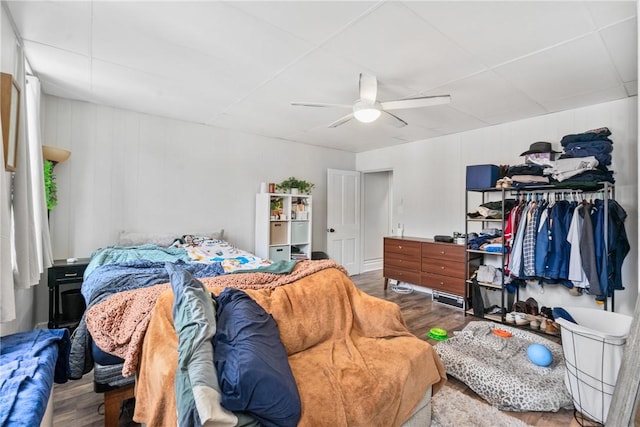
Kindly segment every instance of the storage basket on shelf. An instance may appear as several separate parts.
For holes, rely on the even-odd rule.
[[[564,308],[572,316],[576,323],[561,318],[555,319],[561,326],[562,345],[566,364],[565,384],[573,400],[576,411],[591,420],[604,424],[606,420],[613,393],[615,388],[624,350],[624,346],[631,327],[632,317],[617,313],[596,309],[574,307],[570,308]],[[575,414],[578,422],[587,420]]]

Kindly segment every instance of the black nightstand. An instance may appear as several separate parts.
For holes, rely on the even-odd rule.
[[[49,310],[49,317],[48,328],[75,328],[78,324],[84,310],[84,301],[81,295],[74,297],[78,304],[68,311],[76,315],[71,316],[60,311],[61,299],[61,292],[60,287],[70,285],[81,285],[83,280],[83,275],[85,270],[89,263],[90,258],[80,258],[77,262],[71,263],[66,260],[55,260],[52,266],[48,270]],[[74,293],[79,292],[75,290],[70,291]]]

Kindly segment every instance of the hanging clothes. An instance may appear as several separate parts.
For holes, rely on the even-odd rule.
[[[527,213],[530,207],[530,204],[525,204],[520,213],[517,230],[515,234],[512,253],[509,262],[509,269],[512,276],[518,278],[522,277],[522,252],[526,223]]]
[[[579,214],[582,219],[582,228],[580,232],[579,248],[582,267],[584,274],[588,281],[589,285],[589,293],[596,296],[603,296],[596,264],[595,248],[594,227],[592,224],[592,205],[584,200],[573,215]]]
[[[582,263],[582,259],[580,249],[580,241],[583,224],[583,219],[580,213],[581,205],[580,205],[573,209],[573,216],[566,239],[571,244],[569,264],[569,272],[568,279],[573,282],[574,286],[582,288],[588,288],[589,286],[588,278],[585,274]]]
[[[531,277],[535,276],[535,247],[537,231],[538,214],[539,204],[535,202],[531,202],[531,206],[527,215],[527,222],[524,233],[523,250],[523,273],[525,277]]]
[[[627,217],[625,210],[614,200],[608,200],[608,233],[607,237],[608,247],[607,262],[608,290],[610,294],[615,290],[620,290],[624,289],[622,282],[622,266],[624,261],[630,250],[630,245],[627,236],[624,223]]]
[[[566,237],[567,236],[572,217],[573,210],[569,201],[565,200],[556,201],[550,212],[549,229],[549,244],[546,262],[543,277],[551,279],[568,279],[569,273],[570,245]]]
[[[549,247],[551,238],[549,225],[550,219],[549,213],[550,209],[549,204],[546,204],[541,210],[540,219],[539,217],[535,248],[535,255],[534,274],[538,277],[544,277],[549,253]]]

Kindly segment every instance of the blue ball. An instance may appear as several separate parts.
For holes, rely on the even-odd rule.
[[[551,351],[545,346],[541,344],[535,343],[528,346],[527,351],[527,355],[530,361],[536,365],[544,367],[551,365],[553,358]]]

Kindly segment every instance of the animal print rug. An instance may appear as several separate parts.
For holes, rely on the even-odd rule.
[[[565,364],[562,347],[536,334],[519,329],[487,321],[470,322],[462,331],[455,331],[453,337],[438,343],[434,347],[444,363],[448,374],[462,381],[481,397],[498,409],[523,412],[528,411],[557,411],[561,408],[572,408],[572,400],[564,384]],[[534,342],[545,345],[552,352],[553,362],[549,367],[535,366],[526,355],[527,347]],[[512,333],[512,337],[506,339],[491,332],[495,327]]]

